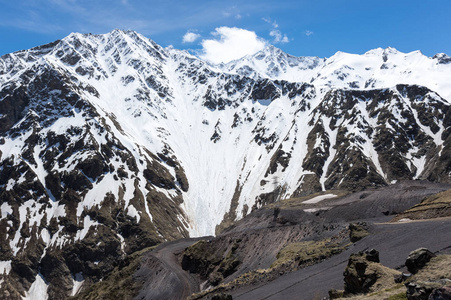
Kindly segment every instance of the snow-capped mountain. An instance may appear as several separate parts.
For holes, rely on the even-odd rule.
[[[104,35],[74,34],[48,45],[5,55],[0,58],[0,237],[3,241],[0,253],[1,290],[8,292],[13,300],[21,296],[33,297],[38,289],[56,299],[75,294],[82,284],[99,280],[118,264],[117,257],[170,239],[211,234],[266,203],[280,199],[336,188],[356,190],[372,186],[386,185],[401,179],[425,179],[449,182],[451,168],[450,144],[451,58],[441,53],[430,59],[419,52],[401,53],[392,48],[376,49],[360,55],[339,52],[330,58],[293,57],[271,46],[255,54],[227,64],[213,66],[184,51],[162,47],[135,32],[116,30]]]
[[[407,54],[400,52],[393,48],[380,48],[369,51],[362,55],[351,54],[339,52],[329,58],[321,59],[317,57],[294,57],[271,45],[253,55],[245,57],[222,66],[223,71],[255,78],[259,76],[270,79],[284,80],[291,82],[306,82],[318,86],[326,86],[332,88],[368,90],[390,87],[399,83],[425,86],[437,92],[446,99],[451,99],[451,89],[447,81],[449,77],[449,66],[451,58],[445,54],[441,53],[436,55],[432,58],[424,56],[419,50]]]

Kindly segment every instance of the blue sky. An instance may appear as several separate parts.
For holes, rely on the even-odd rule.
[[[214,46],[205,41],[229,40],[240,28],[255,35],[256,40],[272,44],[290,54],[297,56],[310,56],[329,57],[338,51],[361,54],[371,49],[391,46],[403,52],[418,50],[429,56],[442,52],[451,55],[451,0],[410,1],[402,0],[300,0],[296,1],[286,0],[200,1],[196,0],[186,1],[160,0],[156,1],[126,0],[26,0],[10,1],[0,0],[0,55],[44,44],[64,37],[72,32],[91,33],[106,33],[116,28],[134,30],[152,39],[162,46],[172,46],[179,49],[202,51],[207,45]],[[227,37],[219,28],[234,28]],[[244,48],[249,43],[241,43]]]

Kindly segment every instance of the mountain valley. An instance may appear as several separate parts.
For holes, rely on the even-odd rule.
[[[89,292],[120,269],[135,274],[127,265],[139,266],[138,260],[151,248],[168,241],[207,236],[215,246],[213,269],[194,269],[201,260],[194,249],[183,265],[195,274],[192,286],[219,286],[259,268],[269,269],[282,248],[291,243],[332,239],[333,254],[349,251],[349,224],[381,218],[385,222],[420,202],[424,197],[449,189],[451,166],[451,58],[443,53],[428,58],[419,52],[403,53],[392,48],[371,50],[361,56],[339,52],[329,58],[293,57],[272,46],[228,64],[212,65],[185,51],[163,47],[133,31],[116,30],[102,35],[74,33],[51,44],[0,56],[0,295],[5,299],[63,299]],[[135,292],[148,299],[154,296],[140,284],[134,284]],[[150,265],[162,263],[149,257]],[[141,276],[152,273],[143,269]],[[263,243],[268,236],[270,244]]]

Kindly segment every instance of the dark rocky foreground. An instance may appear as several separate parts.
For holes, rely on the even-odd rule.
[[[217,293],[228,293],[235,299],[311,299],[325,297],[330,289],[343,289],[343,273],[350,254],[374,248],[380,251],[380,262],[387,267],[401,268],[407,256],[411,251],[424,246],[437,254],[451,253],[451,239],[449,235],[451,228],[451,218],[440,218],[428,220],[389,223],[395,215],[419,203],[425,197],[450,188],[450,186],[417,181],[409,181],[379,189],[348,194],[334,191],[342,196],[328,199],[312,204],[301,204],[306,198],[292,199],[255,211],[216,237],[206,237],[198,239],[186,239],[165,244],[142,255],[140,266],[133,275],[133,281],[139,283],[126,298],[145,299],[182,299],[193,293],[191,299],[208,299]],[[310,256],[280,262],[282,250],[293,245],[301,245]],[[363,235],[353,243],[350,237],[357,234],[350,223],[368,233]],[[96,289],[95,284],[91,289],[80,294],[77,299],[88,299]],[[212,292],[198,292],[209,287]],[[314,248],[315,242],[322,250]],[[110,299],[105,295],[100,299]]]

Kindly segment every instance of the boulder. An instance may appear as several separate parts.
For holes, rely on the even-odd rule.
[[[369,264],[370,264],[366,259],[365,253],[361,252],[356,254],[352,254],[349,259],[348,264],[343,274],[345,283],[345,294],[352,294],[365,293],[369,292],[371,286],[375,283],[377,279],[377,275],[374,269],[370,271]]]
[[[364,222],[360,222],[362,223],[351,223],[349,224],[350,238],[351,242],[355,243],[356,242],[369,235],[368,231],[367,230],[367,224]]]
[[[329,299],[336,299],[343,298],[344,296],[344,290],[340,290],[332,289],[328,291],[329,297]]]
[[[219,293],[221,294],[216,294],[210,299],[213,300],[233,300],[233,299],[232,295],[223,293]]]
[[[356,254],[352,254],[349,259],[348,264],[343,274],[345,283],[344,288],[344,295],[373,292],[380,289],[389,284],[394,282],[394,277],[400,274],[398,271],[387,268],[379,263],[379,252],[372,248],[370,251],[360,252]]]
[[[405,264],[409,272],[413,274],[415,274],[429,262],[431,258],[437,256],[426,248],[420,248],[411,252],[407,258]]]
[[[373,262],[379,263],[380,261],[379,257],[379,253],[376,249],[372,249],[370,250],[365,252],[366,258],[366,260]]]
[[[412,274],[410,273],[404,273],[403,271],[403,273],[396,276],[395,275],[394,281],[395,279],[395,283],[400,283],[406,280],[411,277],[412,277]]]
[[[428,299],[429,300],[451,300],[451,286],[447,286],[447,287],[438,288],[433,290]]]
[[[429,282],[417,281],[419,282],[412,281],[414,282],[409,282],[405,284],[405,285],[407,289],[406,295],[408,300],[428,300],[430,295],[431,295],[434,290],[440,288],[443,284],[439,282]]]

